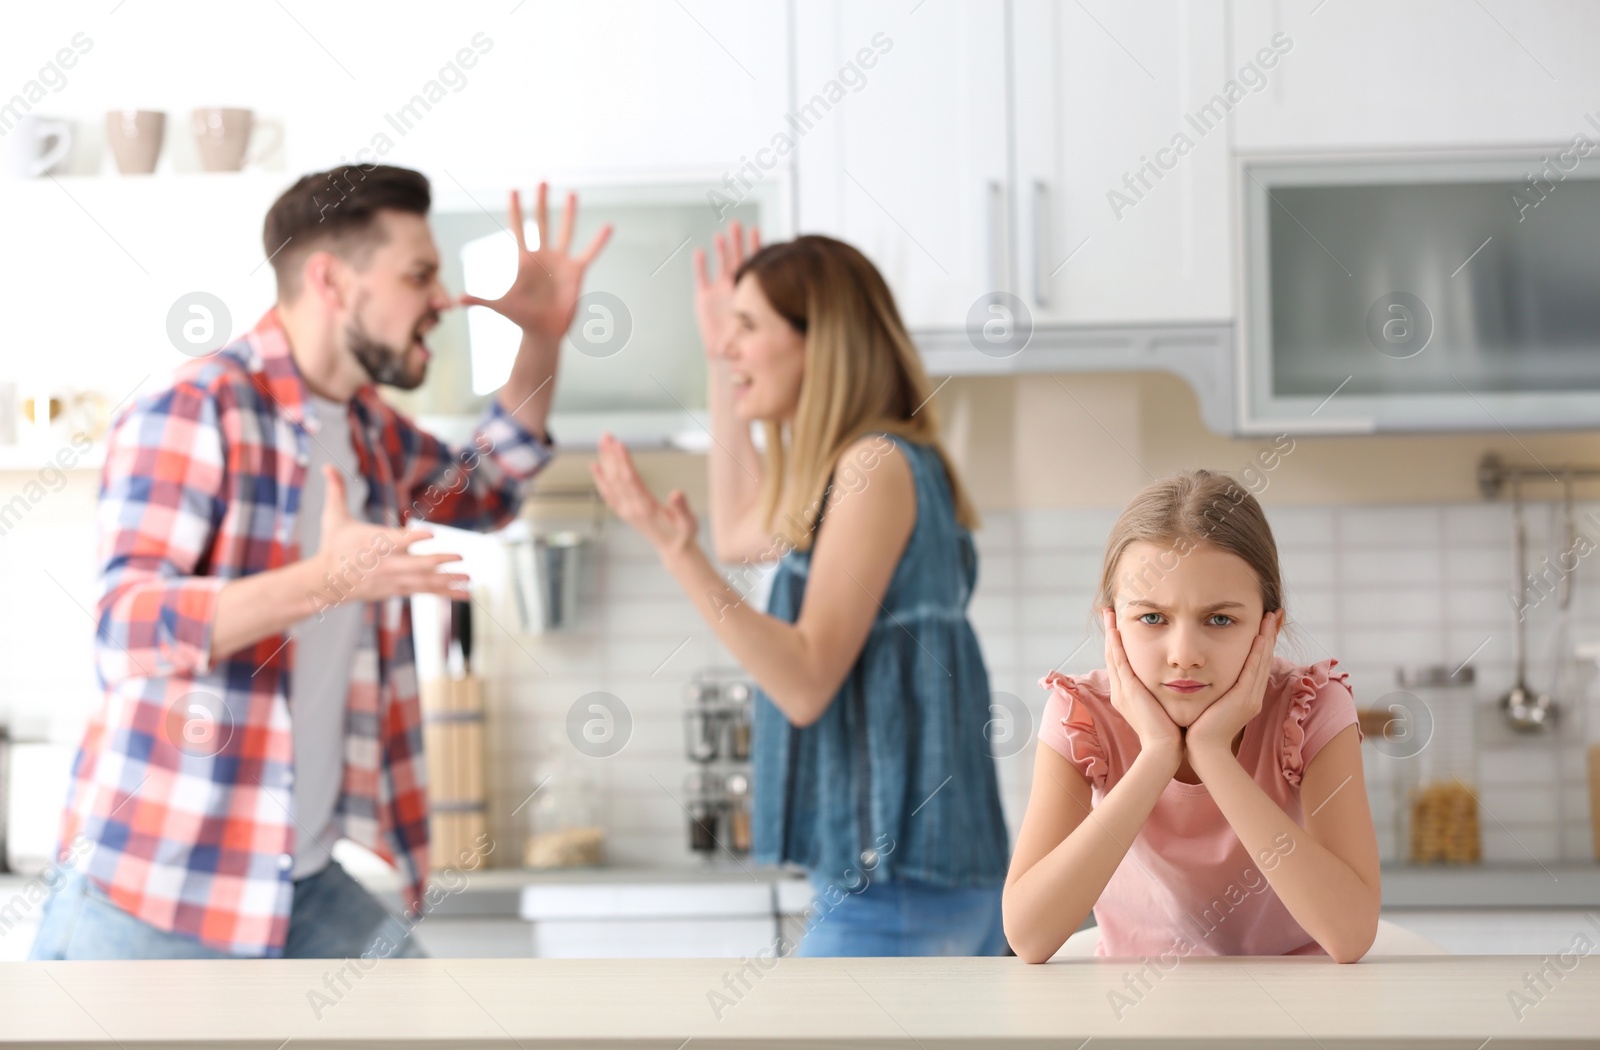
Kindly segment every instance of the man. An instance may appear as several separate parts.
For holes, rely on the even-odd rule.
[[[91,853],[46,907],[33,958],[357,957],[387,938],[392,955],[422,954],[397,922],[332,860],[328,847],[345,836],[394,863],[404,877],[408,909],[418,910],[429,865],[424,764],[407,595],[426,592],[464,599],[466,578],[446,567],[456,556],[411,554],[416,519],[481,530],[498,528],[516,515],[522,487],[553,455],[546,424],[562,337],[572,320],[583,274],[610,234],[603,229],[580,256],[568,254],[577,202],[570,195],[554,242],[547,235],[545,186],[537,200],[538,250],[526,249],[519,198],[512,193],[509,221],[520,259],[514,286],[499,300],[452,299],[439,281],[439,258],[428,227],[429,183],[417,172],[372,164],[302,177],[268,211],[263,240],[277,276],[278,301],[251,332],[214,354],[184,365],[167,388],[141,399],[119,418],[110,437],[100,500],[101,578],[95,654],[105,700],[84,733],[62,826],[61,845],[90,843]],[[376,383],[412,390],[423,381],[430,353],[425,336],[455,303],[490,307],[519,325],[524,335],[512,372],[466,450],[449,449],[379,399]]]

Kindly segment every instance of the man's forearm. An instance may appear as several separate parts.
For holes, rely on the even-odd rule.
[[[280,634],[292,625],[337,602],[328,597],[329,583],[320,577],[317,563],[308,558],[280,568],[252,574],[229,582],[219,590],[211,637],[210,658],[214,663],[265,638]]]
[[[555,388],[555,376],[560,350],[559,340],[552,343],[541,337],[524,333],[511,373],[498,395],[500,403],[525,430],[548,444],[547,420]]]

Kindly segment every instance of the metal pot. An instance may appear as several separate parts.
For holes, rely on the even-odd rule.
[[[578,578],[581,565],[581,552],[587,537],[575,531],[561,531],[508,542],[507,546],[517,604],[523,630],[533,634],[571,629],[577,617]]]
[[[7,831],[10,802],[10,774],[11,740],[8,727],[0,723],[0,873],[10,872],[8,860],[9,846]]]

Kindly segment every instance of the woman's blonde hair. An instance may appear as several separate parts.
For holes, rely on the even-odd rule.
[[[1250,566],[1260,585],[1264,612],[1272,612],[1283,606],[1283,586],[1275,541],[1265,515],[1255,497],[1230,476],[1201,468],[1161,479],[1139,492],[1118,518],[1109,536],[1095,608],[1114,606],[1120,558],[1131,543],[1144,542],[1166,547],[1158,562],[1143,567],[1139,573],[1125,567],[1120,576],[1132,589],[1148,583],[1151,575],[1171,570],[1177,560],[1198,546],[1208,546],[1237,555]]]
[[[734,279],[754,278],[771,307],[805,338],[804,376],[798,405],[785,446],[783,429],[777,421],[766,421],[766,473],[762,503],[767,523],[795,549],[809,550],[828,480],[845,450],[863,434],[882,430],[934,448],[945,468],[959,524],[973,530],[979,526],[978,514],[939,439],[940,427],[933,391],[917,350],[904,328],[889,288],[871,262],[853,246],[825,236],[809,235],[764,247],[741,265]]]

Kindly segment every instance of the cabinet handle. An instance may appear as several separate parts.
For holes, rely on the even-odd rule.
[[[1002,292],[1002,270],[1000,240],[1000,233],[1004,219],[1003,212],[1004,201],[1002,183],[996,179],[985,182],[985,214],[987,226],[986,235],[988,254],[988,293]]]
[[[1049,304],[1049,283],[1050,277],[1047,273],[1051,258],[1050,243],[1049,186],[1044,180],[1034,180],[1032,189],[1034,258],[1033,263],[1033,298],[1037,306],[1044,307]]]

